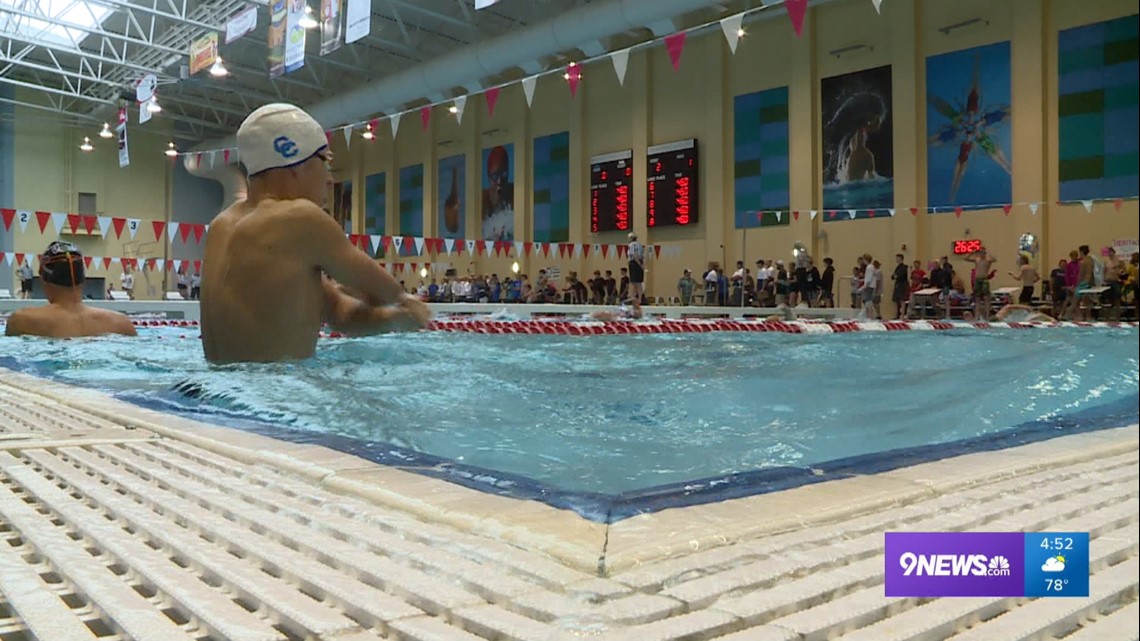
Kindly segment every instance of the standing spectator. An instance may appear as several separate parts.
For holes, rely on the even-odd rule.
[[[1013,277],[1021,283],[1022,287],[1018,300],[1018,304],[1027,306],[1031,304],[1033,299],[1035,284],[1040,278],[1035,268],[1029,264],[1029,259],[1026,255],[1019,258],[1019,273],[1008,272]]]
[[[690,305],[692,300],[693,292],[696,286],[696,282],[692,277],[691,270],[685,269],[677,287],[681,305],[686,306]]]
[[[833,260],[829,257],[824,257],[825,268],[820,277],[820,307],[835,308],[834,292],[835,270],[833,264]]]
[[[894,282],[893,286],[892,299],[896,306],[896,321],[902,318],[906,302],[909,298],[909,282],[907,268],[903,254],[896,254],[896,265],[891,277]]]
[[[30,259],[26,259],[17,269],[16,272],[21,284],[20,299],[30,299],[32,296],[32,292],[34,280],[34,274],[30,263]]]
[[[1067,297],[1066,272],[1067,261],[1060,259],[1058,265],[1050,274],[1050,281],[1049,285],[1052,305],[1053,316],[1058,319],[1062,318]]]
[[[123,266],[123,270],[120,276],[120,285],[122,290],[127,294],[129,299],[133,301],[135,299],[134,292],[134,277],[129,266],[125,264]]]

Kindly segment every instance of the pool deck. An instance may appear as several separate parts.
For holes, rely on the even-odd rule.
[[[500,497],[377,464],[318,446],[292,444],[138,408],[100,393],[0,370],[0,541],[0,639],[80,639],[348,641],[606,640],[767,641],[1023,640],[1110,641],[1140,639],[1140,429],[1134,424],[767,494],[637,516],[607,526],[543,504]],[[883,532],[888,531],[1088,531],[1091,539],[1091,597],[1066,599],[975,598],[929,599],[883,597]]]

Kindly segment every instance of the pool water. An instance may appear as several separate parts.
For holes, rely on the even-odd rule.
[[[283,434],[295,440],[363,444],[362,453],[422,453],[571,492],[613,495],[741,472],[785,467],[808,468],[837,459],[967,439],[1136,397],[1140,382],[1137,329],[1013,330],[827,334],[714,333],[587,337],[430,332],[321,342],[316,358],[301,363],[212,367],[204,362],[199,342],[181,329],[144,329],[139,337],[64,341],[0,338],[0,365],[107,391],[122,399],[212,422]]]

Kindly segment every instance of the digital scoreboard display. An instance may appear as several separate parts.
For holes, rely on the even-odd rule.
[[[982,249],[983,245],[981,239],[965,239],[961,240],[955,240],[952,244],[952,253],[955,255],[968,255],[976,253]]]
[[[591,157],[590,208],[590,228],[592,233],[596,233],[620,230],[625,231],[632,229],[631,209],[632,193],[632,150]]]
[[[672,143],[655,146],[648,149],[647,181],[647,227],[682,226],[694,224],[698,221],[698,186],[697,139],[689,139]]]

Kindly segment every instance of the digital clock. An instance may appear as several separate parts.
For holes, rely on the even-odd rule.
[[[969,255],[980,251],[984,248],[981,239],[965,239],[963,240],[955,240],[952,244],[952,253],[955,255]]]
[[[592,234],[617,230],[624,231],[632,229],[631,211],[632,149],[598,156],[591,158],[590,207],[590,227]]]
[[[694,224],[699,220],[698,189],[697,139],[690,139],[648,148],[647,183],[647,227],[655,227],[675,225],[682,226]]]

